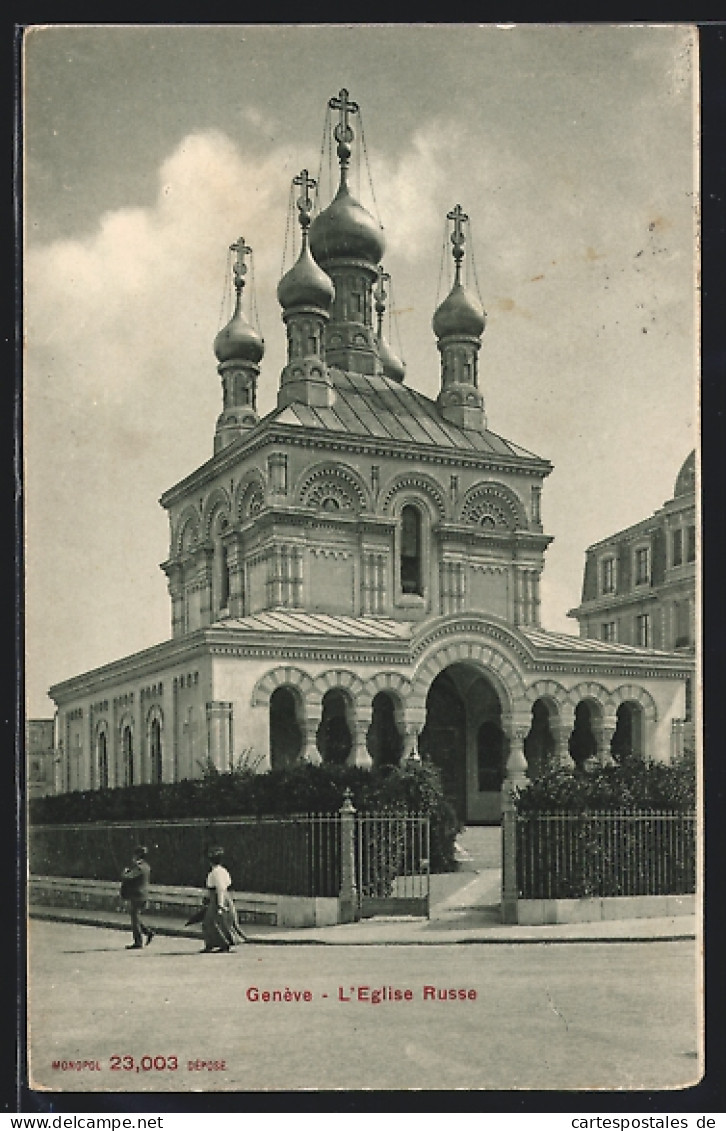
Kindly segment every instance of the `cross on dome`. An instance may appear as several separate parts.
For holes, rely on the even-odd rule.
[[[332,97],[329,101],[329,108],[339,110],[339,121],[334,130],[334,138],[341,144],[348,144],[353,140],[354,134],[348,123],[348,115],[357,113],[360,107],[355,101],[349,100],[348,91],[342,88],[337,97]]]
[[[293,178],[293,185],[301,187],[302,191],[296,202],[299,213],[299,218],[301,226],[305,229],[309,226],[313,202],[311,198],[310,191],[317,187],[317,182],[314,178],[310,177],[307,169],[303,169],[298,175]]]
[[[244,276],[247,272],[248,268],[245,262],[245,257],[252,252],[252,248],[246,245],[243,237],[239,237],[234,243],[230,245],[230,251],[236,252],[236,261],[233,266],[235,285],[240,290],[244,285]]]
[[[457,204],[454,209],[447,214],[447,219],[452,220],[454,224],[454,229],[451,235],[451,241],[454,248],[453,254],[456,261],[460,262],[464,254],[463,248],[466,238],[463,230],[463,226],[469,219],[468,215],[463,211],[461,205]]]

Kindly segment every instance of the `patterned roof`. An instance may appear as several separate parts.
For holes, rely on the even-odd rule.
[[[372,618],[293,611],[273,610],[250,615],[242,618],[227,618],[210,626],[248,633],[273,633],[328,637],[345,637],[358,640],[398,640],[410,637],[412,626],[406,622],[401,623],[383,618]]]
[[[297,403],[292,403],[268,415],[262,423],[269,422],[407,443],[412,442],[474,453],[491,454],[517,459],[535,460],[545,463],[540,457],[488,430],[480,431],[459,428],[443,419],[434,401],[411,388],[384,377],[358,374],[331,368],[337,394],[332,408],[315,408]]]
[[[625,655],[645,657],[654,655],[672,656],[672,653],[612,642],[604,642],[594,638],[584,638],[564,633],[555,633],[533,628],[521,627],[517,630],[540,651],[588,653],[609,656]]]

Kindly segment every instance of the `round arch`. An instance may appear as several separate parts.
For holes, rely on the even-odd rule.
[[[293,688],[298,692],[303,704],[314,687],[314,682],[310,675],[301,669],[294,667],[279,667],[268,672],[258,680],[253,689],[251,699],[251,706],[268,706],[272,694],[278,687],[287,686]]]
[[[651,723],[657,722],[658,717],[657,706],[649,692],[639,686],[630,684],[620,686],[610,693],[610,697],[615,709],[624,703],[635,703],[641,708],[645,721]]]
[[[370,498],[368,489],[362,477],[353,469],[338,461],[325,461],[305,470],[296,483],[293,493],[293,499],[298,505],[307,506],[313,504],[317,494],[321,493],[328,483],[332,489],[336,488],[350,500],[354,510],[366,511],[370,510]]]
[[[525,686],[520,672],[506,655],[490,643],[481,643],[477,641],[450,641],[436,645],[419,662],[412,678],[411,706],[424,707],[428,690],[435,677],[446,668],[456,663],[470,664],[480,669],[482,673],[492,684],[500,700],[504,714],[511,714],[515,709],[515,705],[524,698]]]
[[[480,521],[482,511],[489,508],[500,524],[505,525],[510,529],[527,529],[528,525],[526,510],[520,498],[513,489],[499,482],[493,481],[479,481],[467,490],[458,508],[458,518],[463,523],[476,523]]]
[[[562,714],[564,709],[571,706],[567,689],[556,681],[550,680],[539,680],[527,687],[524,697],[515,707],[523,712],[531,711],[536,701],[543,700],[553,707],[558,716]]]
[[[589,681],[578,684],[569,691],[567,697],[570,704],[574,710],[580,701],[590,701],[597,706],[601,714],[615,712],[610,692],[600,683]]]
[[[330,669],[318,675],[313,682],[314,688],[322,698],[328,690],[337,689],[345,691],[356,709],[361,698],[364,686],[363,681],[354,673],[348,670],[338,670]]]
[[[173,548],[178,556],[187,552],[198,542],[201,524],[199,512],[196,507],[190,505],[183,510],[177,522],[175,535],[173,539]]]
[[[425,503],[431,520],[443,522],[447,517],[447,506],[444,492],[440,485],[433,477],[421,472],[410,472],[393,477],[382,493],[380,507],[382,514],[397,515],[406,503]]]
[[[265,477],[259,469],[251,469],[240,480],[234,492],[233,511],[234,518],[238,522],[243,522],[253,517],[263,505],[266,487]]]
[[[231,508],[229,496],[224,488],[216,486],[205,499],[202,514],[202,529],[204,540],[211,538],[213,522],[221,511],[229,523],[231,515]]]

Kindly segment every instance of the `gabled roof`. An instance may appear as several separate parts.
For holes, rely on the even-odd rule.
[[[538,456],[488,430],[480,431],[460,428],[443,419],[434,401],[413,389],[388,378],[354,373],[333,368],[329,371],[333,377],[336,393],[335,404],[330,408],[313,408],[302,404],[292,403],[269,414],[261,423],[275,423],[390,441],[422,444],[468,452],[498,455],[516,459],[541,460]]]

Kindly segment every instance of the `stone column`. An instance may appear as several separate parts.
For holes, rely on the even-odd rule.
[[[421,760],[418,748],[418,741],[426,720],[426,712],[425,707],[405,707],[395,712],[395,721],[403,740],[401,762],[411,759],[417,761]]]
[[[302,733],[302,739],[301,760],[314,764],[321,764],[321,755],[317,747],[316,740],[317,731],[322,717],[322,704],[321,699],[312,699],[308,695],[304,707],[305,714],[299,721]]]
[[[555,740],[555,748],[553,756],[553,760],[557,768],[572,772],[574,768],[574,763],[569,753],[568,743],[574,724],[574,708],[568,707],[561,710],[558,719],[551,722],[550,728]]]
[[[370,707],[365,713],[365,717],[357,716],[351,727],[353,742],[350,753],[345,764],[367,768],[371,767],[373,763],[366,744],[367,735],[372,720]]]
[[[614,765],[614,760],[610,750],[610,746],[617,724],[617,720],[615,716],[604,716],[599,726],[593,728],[596,736],[598,747],[598,751],[597,760],[600,766],[604,767]]]
[[[223,773],[232,767],[232,703],[224,701],[209,701],[206,706],[208,742],[207,747],[208,756],[212,764]]]
[[[502,722],[503,728],[509,739],[510,748],[505,770],[505,779],[503,788],[510,791],[525,786],[527,782],[527,763],[524,751],[524,741],[530,729],[532,719],[523,714],[515,714],[507,720],[503,717]]]

